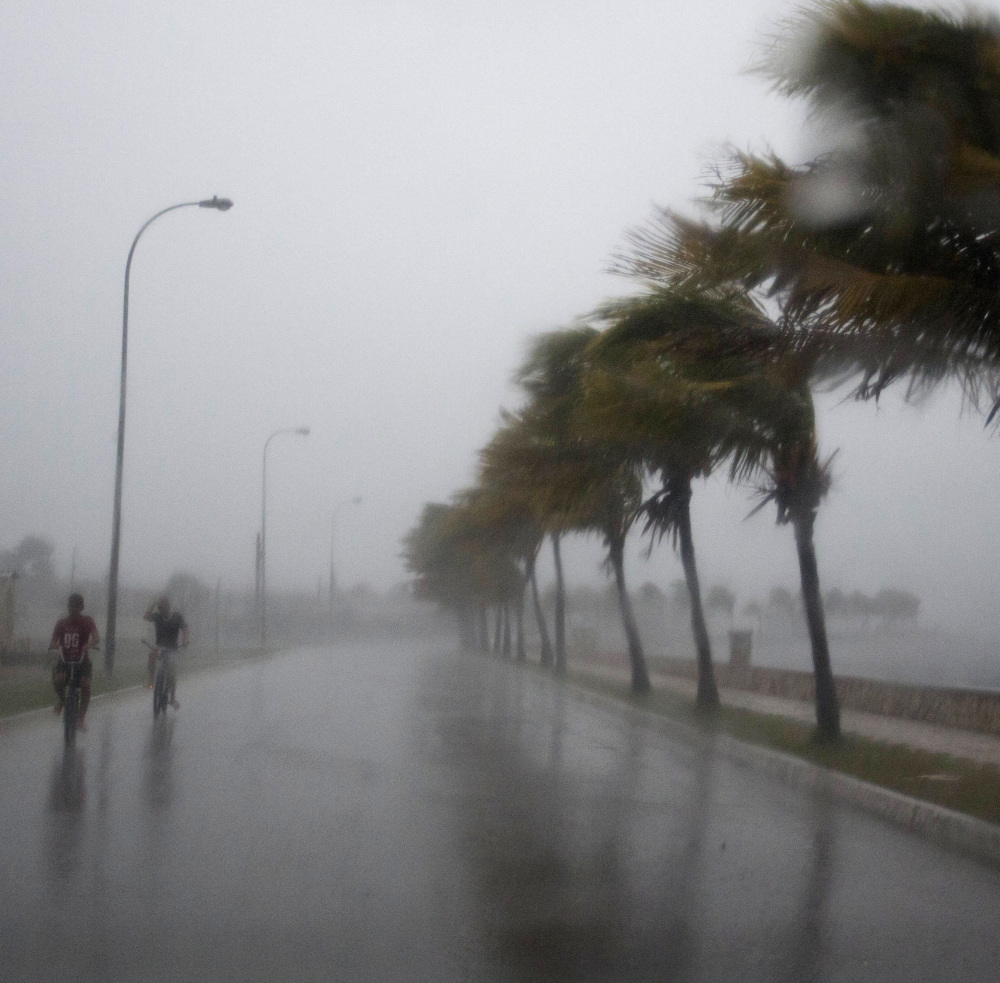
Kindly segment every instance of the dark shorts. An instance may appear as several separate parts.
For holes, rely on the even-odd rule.
[[[67,673],[68,666],[79,666],[78,670],[79,678],[89,680],[92,676],[92,663],[89,658],[85,658],[79,662],[73,663],[69,663],[61,659],[57,659],[53,667],[53,677]]]

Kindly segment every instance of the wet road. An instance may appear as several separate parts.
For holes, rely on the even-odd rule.
[[[607,711],[581,704],[542,677],[489,661],[392,646],[309,652],[181,680],[178,717],[154,725],[145,694],[96,703],[76,753],[64,755],[54,717],[14,724],[0,735],[0,978],[10,980],[592,981],[996,980],[1000,959],[1000,873],[956,857],[861,814],[792,788]]]

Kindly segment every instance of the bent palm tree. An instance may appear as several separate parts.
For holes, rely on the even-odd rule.
[[[795,356],[786,356],[775,365],[766,365],[758,377],[746,380],[730,393],[741,421],[740,431],[744,444],[734,455],[733,476],[747,478],[762,474],[767,478],[757,510],[772,501],[776,506],[778,525],[790,524],[794,531],[805,615],[808,627],[813,664],[818,737],[828,741],[840,737],[840,715],[829,649],[813,532],[819,506],[830,489],[830,458],[822,462],[818,453],[814,406],[806,369]]]
[[[605,563],[614,578],[618,607],[627,644],[633,693],[647,693],[651,687],[644,651],[627,587],[624,566],[624,551],[628,534],[639,515],[643,502],[642,463],[621,451],[620,446],[593,441],[579,416],[575,422],[573,447],[561,455],[560,465],[552,476],[569,527],[581,532],[599,534],[607,553]]]
[[[1000,21],[971,13],[960,16],[855,0],[822,3],[792,22],[762,67],[781,93],[807,99],[814,116],[848,129],[851,138],[829,154],[802,167],[790,167],[777,159],[736,154],[713,188],[710,224],[679,222],[664,213],[653,228],[634,234],[633,253],[621,262],[635,276],[700,288],[735,282],[771,293],[779,302],[794,344],[820,357],[817,371],[858,375],[856,394],[874,397],[897,378],[907,377],[918,390],[957,377],[971,402],[995,393],[1000,354]]]
[[[425,504],[418,524],[403,538],[403,553],[406,569],[415,575],[414,593],[417,598],[435,602],[454,612],[457,622],[462,650],[470,650],[476,646],[477,636],[475,613],[477,601],[473,571],[473,561],[455,533],[454,506],[436,503]]]
[[[631,372],[596,379],[593,384],[618,395],[611,404],[636,415],[629,425],[635,434],[675,434],[689,450],[697,448],[706,471],[728,459],[732,478],[746,481],[765,477],[764,500],[777,503],[779,523],[791,523],[795,533],[816,685],[817,731],[825,739],[839,736],[839,715],[822,607],[813,533],[817,508],[829,486],[828,467],[817,458],[814,409],[809,384],[812,363],[788,347],[779,331],[745,295],[733,292],[691,296],[665,289],[607,309],[616,322],[601,345],[631,347]],[[668,525],[679,539],[689,532],[690,479],[670,485],[672,473],[661,466],[665,479],[664,491],[651,502],[650,517]],[[696,574],[688,580],[696,637],[698,616],[704,624]]]
[[[638,514],[642,501],[641,468],[606,446],[595,443],[579,427],[574,417],[556,440],[544,419],[530,408],[517,415],[505,414],[505,424],[483,452],[482,481],[494,483],[495,494],[510,493],[525,496],[538,520],[537,531],[548,528],[556,552],[561,535],[568,531],[596,532],[601,536],[608,552],[607,562],[614,575],[623,626],[627,639],[633,691],[646,692],[651,688],[641,641],[625,583],[624,546],[629,531]],[[537,599],[537,587],[532,583],[540,626],[545,626]],[[557,605],[560,580],[557,566]],[[557,632],[557,654],[560,639]]]
[[[517,575],[513,582],[508,584],[503,604],[513,603],[516,629],[516,657],[520,662],[526,658],[525,637],[523,615],[525,588],[533,577],[533,567],[542,537],[542,533],[523,489],[516,488],[508,483],[502,486],[482,481],[479,486],[464,493],[463,499],[480,537],[506,553],[514,565]],[[504,648],[508,647],[509,621],[504,620]]]
[[[535,532],[531,516],[523,502],[514,497],[503,495],[493,488],[479,486],[466,490],[455,497],[463,523],[463,531],[478,561],[478,578],[484,593],[496,607],[496,617],[493,647],[495,652],[502,651],[505,656],[510,654],[510,608],[513,604],[517,630],[517,658],[525,658],[523,621],[525,577],[525,556],[532,551]]]
[[[539,635],[541,665],[548,667],[554,664],[552,644],[540,599],[535,569],[538,554],[547,531],[563,528],[564,519],[546,489],[546,476],[551,464],[547,451],[548,443],[544,430],[533,415],[503,412],[501,426],[480,454],[480,486],[488,490],[492,500],[503,502],[503,507],[520,516],[523,524],[518,534],[524,579],[530,587]]]
[[[541,441],[549,440],[548,456],[556,462],[567,448],[574,415],[582,397],[581,381],[584,352],[597,333],[595,329],[586,325],[550,332],[533,339],[528,352],[514,379],[529,398],[527,417],[539,432],[536,436]],[[556,578],[555,629],[555,671],[562,673],[566,668],[565,617],[565,590],[560,543],[564,528],[557,522],[549,525],[548,529],[552,543]],[[554,517],[558,512],[558,507],[549,507],[549,514]]]
[[[593,347],[591,370],[586,378],[587,396],[585,413],[601,440],[624,447],[660,479],[660,488],[646,503],[647,529],[659,537],[670,536],[680,555],[685,576],[698,669],[697,703],[704,708],[717,707],[719,700],[697,566],[690,512],[693,480],[710,475],[730,451],[731,412],[727,405],[718,401],[718,386],[727,384],[731,367],[705,354],[711,338],[725,326],[730,333],[760,313],[741,294],[711,296],[662,291],[608,305],[601,313],[610,326]]]

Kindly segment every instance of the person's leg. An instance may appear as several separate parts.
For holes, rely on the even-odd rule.
[[[177,681],[176,670],[172,668],[169,677],[169,684],[170,704],[175,710],[179,709],[179,703],[176,699],[176,685]]]

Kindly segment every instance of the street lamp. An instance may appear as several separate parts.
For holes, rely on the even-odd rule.
[[[329,612],[331,627],[333,622],[336,585],[334,561],[336,526],[336,520],[338,512],[347,505],[359,506],[362,502],[361,496],[357,495],[342,501],[336,505],[332,513],[331,524],[329,586]]]
[[[118,425],[111,556],[108,587],[108,600],[105,647],[105,668],[108,673],[113,672],[116,643],[116,625],[121,519],[121,509],[126,399],[127,341],[129,287],[131,263],[136,246],[144,231],[157,219],[169,212],[186,207],[212,208],[224,213],[232,207],[233,201],[213,195],[212,199],[180,203],[161,210],[144,223],[136,234],[128,254],[125,270],[122,333],[119,418]]]
[[[261,626],[261,650],[266,650],[267,619],[266,614],[266,488],[267,450],[272,439],[283,434],[293,434],[305,437],[309,435],[310,429],[307,425],[296,428],[283,428],[272,433],[265,442],[263,454],[262,481],[262,510],[260,552],[260,584]]]

